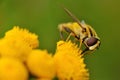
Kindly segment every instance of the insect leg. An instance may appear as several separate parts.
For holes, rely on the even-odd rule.
[[[90,50],[87,48],[85,48],[82,52],[81,54],[83,55],[84,54],[88,51]]]
[[[60,33],[60,37],[63,41],[64,40],[63,36],[63,32],[61,30]]]
[[[80,39],[79,49],[81,49],[82,43],[82,39]]]
[[[67,42],[70,38],[72,34],[73,33],[70,33],[67,38],[66,40]]]

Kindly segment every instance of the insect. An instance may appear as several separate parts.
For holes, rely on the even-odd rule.
[[[81,45],[84,44],[85,46],[85,48],[82,52],[82,54],[86,53],[88,51],[93,51],[97,49],[100,45],[101,41],[100,43],[100,39],[94,29],[89,25],[84,22],[85,21],[80,22],[79,19],[75,18],[77,17],[73,15],[68,9],[64,8],[64,9],[68,15],[72,17],[72,18],[75,22],[68,23],[64,23],[59,25],[58,26],[60,33],[61,38],[63,38],[63,32],[65,32],[69,33],[69,35],[66,40],[69,40],[70,36],[74,36],[76,40],[77,39],[79,42],[80,40],[80,45],[79,45],[81,49]]]

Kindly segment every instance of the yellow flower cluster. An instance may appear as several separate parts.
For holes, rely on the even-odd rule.
[[[86,64],[85,66],[83,59],[84,60],[82,57],[82,55],[80,55],[82,51],[77,48],[77,45],[73,43],[70,41],[66,42],[62,41],[60,41],[57,43],[57,48],[55,56],[54,54],[54,59],[57,72],[57,75],[60,80],[89,80],[89,76],[87,68],[86,70],[85,68]]]
[[[87,69],[85,68],[86,66],[84,63],[84,59],[81,54],[81,50],[77,47],[77,44],[73,43],[70,41],[58,41],[57,46],[57,48],[55,53],[53,56],[52,54],[47,52],[47,50],[43,50],[36,48],[39,46],[39,42],[38,37],[36,34],[30,32],[26,29],[22,29],[17,26],[16,26],[12,29],[6,32],[4,37],[0,39],[0,80],[30,80],[30,76],[34,76],[32,80],[89,80],[89,74]]]

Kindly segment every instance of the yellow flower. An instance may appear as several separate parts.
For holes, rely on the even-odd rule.
[[[39,43],[38,38],[38,36],[34,34],[29,32],[28,30],[19,28],[20,27],[16,26],[14,28],[6,32],[5,36],[4,38],[0,40],[0,55],[3,57],[10,57],[17,58],[23,61],[27,60],[26,59],[26,58],[32,50],[32,48],[34,48],[38,47]]]
[[[52,57],[53,56],[49,54],[46,50],[42,50],[36,49],[37,50],[33,50],[28,57],[27,61],[27,65],[29,69],[29,70],[33,75],[38,77],[42,80],[48,80],[49,78],[49,80],[55,77],[55,67],[54,62]]]
[[[72,43],[71,41],[66,42],[62,41],[59,41],[57,44],[57,48],[55,56],[54,54],[54,59],[57,72],[57,76],[59,79],[60,80],[89,80],[89,75],[88,71],[85,67],[86,65],[84,64],[84,60],[81,55],[81,49],[80,51],[78,47],[77,49],[77,45]]]
[[[37,48],[39,46],[39,42],[38,37],[36,34],[32,33],[31,33],[26,29],[19,28],[19,26],[14,26],[14,28],[10,30],[5,33],[5,38],[9,39],[9,38],[13,39],[11,38],[18,40],[22,40],[23,41],[33,48]]]
[[[0,40],[0,56],[3,57],[7,57],[16,58],[22,61],[25,61],[27,57],[32,50],[33,49],[29,46],[27,45],[29,44],[27,44],[19,39],[20,40],[17,40],[13,38],[14,39],[8,38],[9,39],[4,38]]]
[[[28,72],[26,68],[23,63],[16,59],[8,58],[0,58],[0,80],[28,80]]]

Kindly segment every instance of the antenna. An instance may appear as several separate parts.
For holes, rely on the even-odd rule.
[[[82,25],[78,18],[75,18],[77,17],[73,15],[67,8],[63,7],[63,8],[68,15],[72,17],[72,19],[76,21],[80,26],[83,30],[85,29]]]

